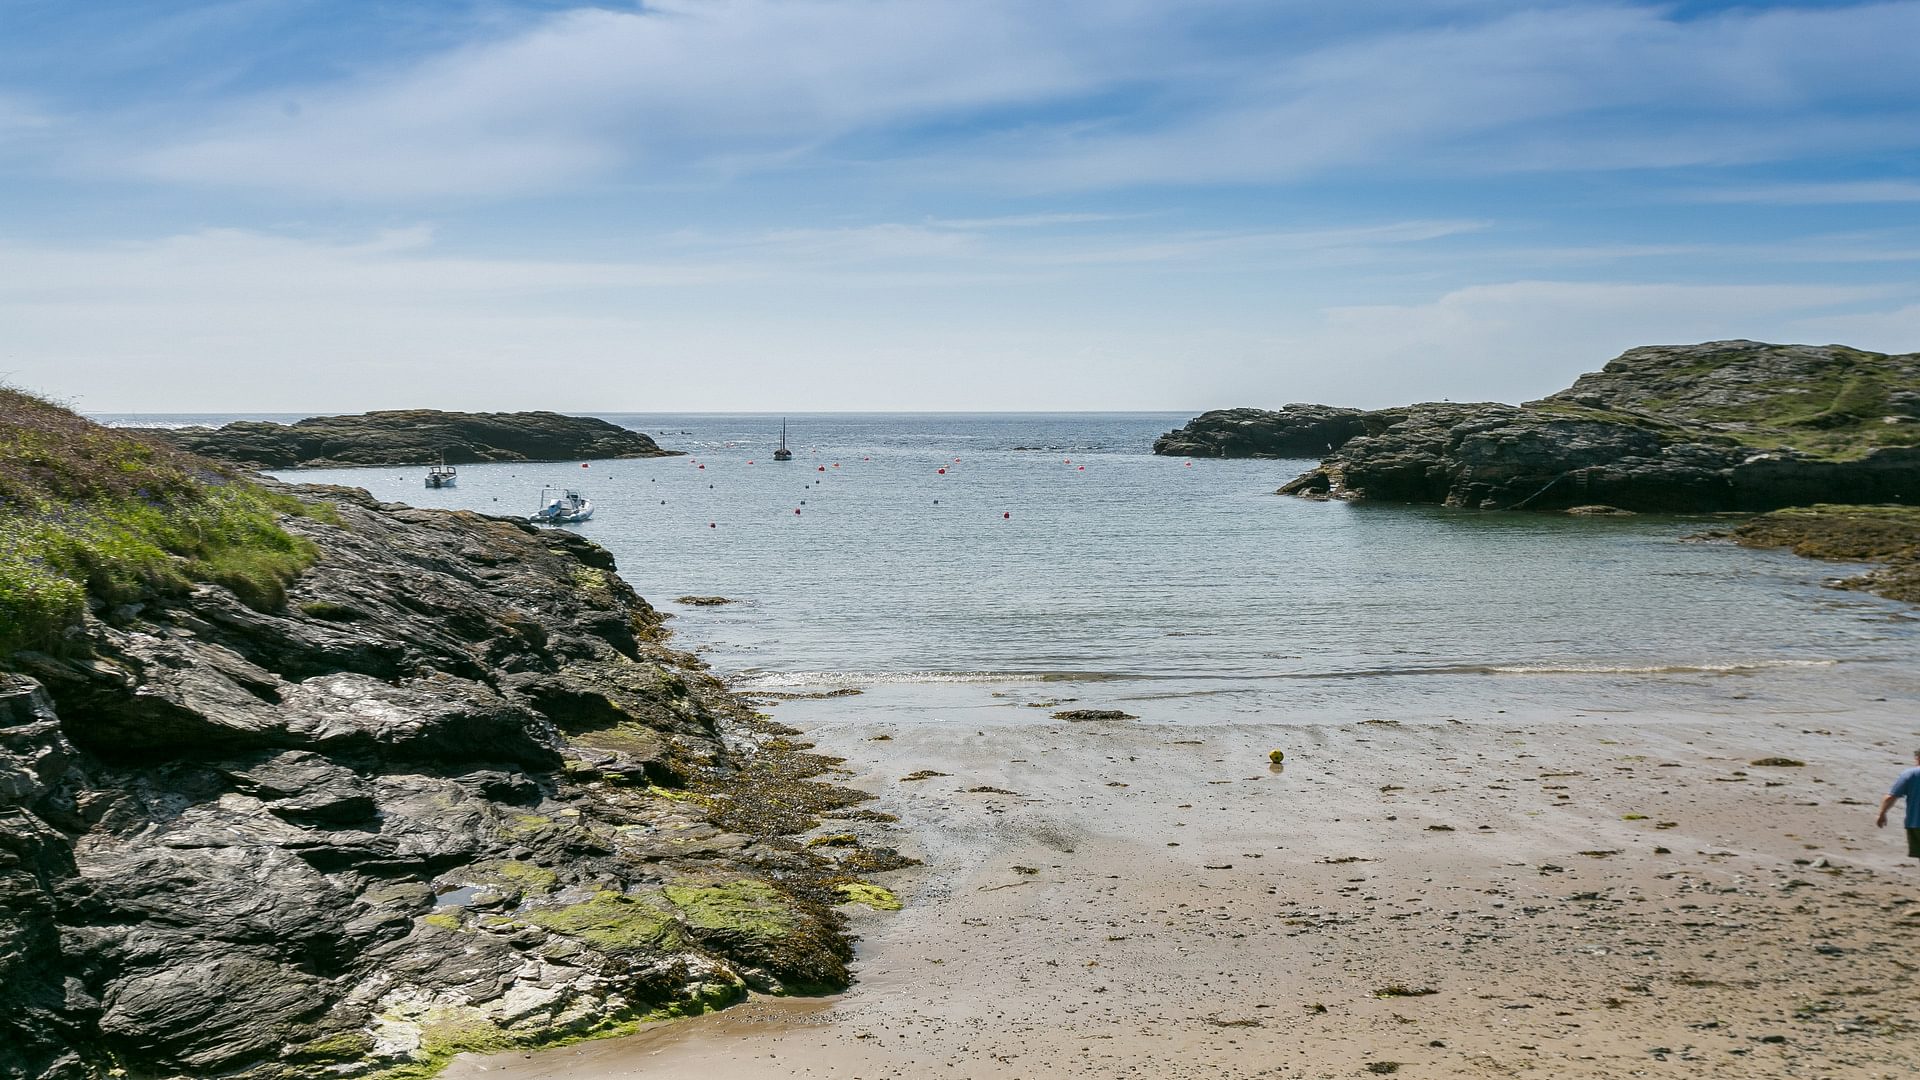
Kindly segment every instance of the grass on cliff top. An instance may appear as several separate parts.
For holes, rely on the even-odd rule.
[[[68,409],[16,389],[0,386],[0,657],[22,648],[53,649],[92,603],[112,606],[206,582],[224,585],[254,608],[271,609],[284,604],[286,587],[316,558],[312,545],[279,527],[280,516],[309,512],[302,503],[225,472],[204,460],[92,423]]]
[[[1648,402],[1648,407],[1684,421],[1728,425],[1730,434],[1744,443],[1761,448],[1790,448],[1812,455],[1838,460],[1856,459],[1882,447],[1920,446],[1920,423],[1908,418],[1889,423],[1892,391],[1898,388],[1899,368],[1890,368],[1884,355],[1855,350],[1836,349],[1838,363],[1815,380],[1782,380],[1748,387],[1762,395],[1754,400],[1735,405],[1689,407],[1672,400]],[[1682,371],[1698,374],[1746,358],[1743,352],[1708,360]]]

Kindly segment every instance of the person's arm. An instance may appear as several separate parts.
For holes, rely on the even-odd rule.
[[[1887,815],[1899,796],[1893,794],[1884,796],[1880,805],[1875,826],[1884,828],[1887,823]]]

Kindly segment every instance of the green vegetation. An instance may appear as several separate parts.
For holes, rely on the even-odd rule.
[[[316,557],[314,546],[279,527],[283,515],[310,513],[304,504],[228,473],[200,459],[95,424],[62,407],[13,389],[0,388],[0,655],[22,648],[54,649],[91,604],[112,607],[206,583],[224,585],[250,606],[267,611],[285,605],[287,587]]]
[[[790,900],[766,882],[744,878],[720,883],[683,881],[664,886],[662,892],[680,911],[688,927],[703,934],[760,942],[774,942],[804,930],[802,919]]]
[[[876,910],[887,911],[901,910],[903,904],[892,891],[880,886],[863,882],[847,882],[835,886],[835,891],[847,902],[862,904]]]
[[[558,875],[552,871],[533,863],[519,860],[503,860],[476,867],[478,877],[486,884],[500,883],[518,890],[524,894],[544,894],[553,891],[558,883]]]
[[[1716,425],[1745,444],[1765,448],[1785,447],[1836,460],[1855,459],[1881,447],[1920,445],[1920,422],[1888,419],[1892,403],[1886,378],[1899,376],[1883,355],[1836,347],[1832,361],[1815,375],[1738,383],[1732,402],[1696,406],[1685,400],[1658,400],[1647,403],[1648,409],[1683,421]],[[1710,375],[1717,365],[1710,363],[1699,374]],[[1745,361],[1737,354],[1730,360]]]
[[[672,911],[654,895],[635,896],[611,891],[601,891],[589,900],[577,904],[532,910],[517,916],[520,920],[578,938],[602,951],[612,953],[647,953],[664,951],[678,945],[680,936]]]

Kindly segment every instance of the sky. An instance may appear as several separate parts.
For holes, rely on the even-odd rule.
[[[1371,407],[1421,400],[1526,400],[1555,391],[1629,346],[1737,338],[1920,351],[1920,3],[1632,3],[1478,0],[1330,4],[1320,0],[680,0],[587,4],[540,0],[0,0],[0,378],[95,412],[330,412],[402,407],[583,411],[1174,410],[1311,401]]]

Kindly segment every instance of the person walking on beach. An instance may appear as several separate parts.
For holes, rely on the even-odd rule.
[[[1906,803],[1904,823],[1907,837],[1909,856],[1920,859],[1920,749],[1914,753],[1915,766],[1902,772],[1880,804],[1876,825],[1882,828],[1886,827],[1888,813],[1895,801],[1904,797]]]

